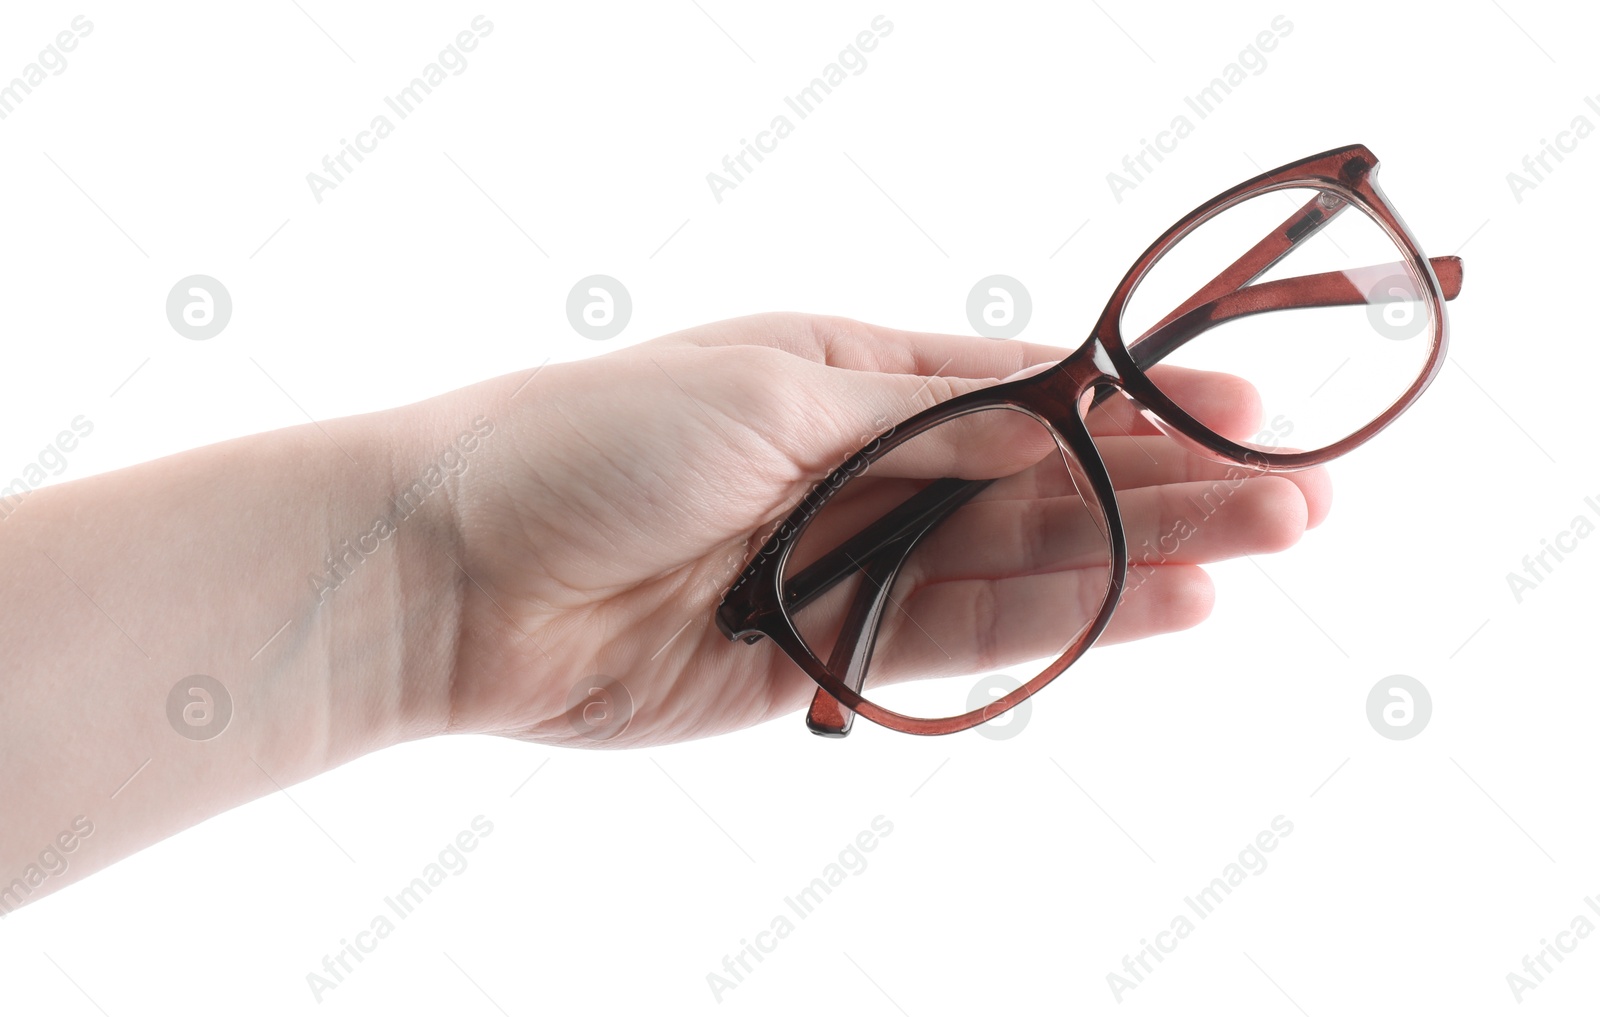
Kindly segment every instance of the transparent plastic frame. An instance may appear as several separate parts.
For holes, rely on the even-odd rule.
[[[928,736],[970,729],[1016,707],[1064,672],[1097,640],[1110,620],[1126,584],[1129,555],[1113,484],[1085,422],[1089,408],[1121,392],[1163,433],[1196,454],[1259,474],[1296,471],[1326,463],[1367,442],[1411,406],[1433,380],[1445,358],[1448,329],[1445,302],[1460,293],[1462,265],[1457,257],[1428,258],[1376,184],[1377,159],[1365,146],[1356,145],[1324,152],[1251,178],[1194,209],[1148,247],[1117,285],[1087,340],[1067,358],[1033,376],[967,393],[913,415],[839,466],[780,524],[721,601],[714,618],[729,640],[769,638],[820,686],[806,718],[809,729],[822,736],[846,735],[856,714],[897,731]],[[1051,664],[1025,684],[978,709],[943,718],[914,718],[873,703],[861,692],[893,580],[920,540],[991,481],[942,478],[932,483],[784,582],[789,554],[829,496],[905,441],[955,417],[999,406],[1024,411],[1049,429],[1086,502],[1092,502],[1108,542],[1110,565],[1104,597],[1092,620]],[[1427,359],[1416,380],[1381,414],[1354,432],[1322,448],[1300,452],[1266,451],[1241,445],[1211,430],[1170,400],[1138,366],[1155,364],[1190,340],[1235,317],[1275,310],[1370,303],[1373,299],[1340,271],[1255,283],[1274,264],[1350,207],[1358,208],[1387,232],[1417,281],[1430,311]],[[1267,192],[1308,187],[1318,194],[1142,336],[1128,337],[1120,329],[1124,306],[1140,281],[1162,256],[1195,228],[1233,206]],[[858,569],[864,573],[828,660],[818,659],[801,636],[791,615]]]

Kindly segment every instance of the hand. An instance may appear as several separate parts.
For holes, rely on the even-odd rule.
[[[445,731],[482,732],[581,746],[639,746],[712,735],[802,709],[815,686],[771,641],[729,643],[713,622],[714,608],[763,538],[813,484],[883,430],[930,405],[1065,357],[1060,348],[913,333],[787,313],[739,319],[668,336],[613,354],[490,380],[406,407],[277,430],[30,492],[0,528],[0,641],[12,651],[0,680],[0,761],[13,779],[0,786],[0,872],[23,873],[88,802],[70,868],[26,883],[30,901],[194,823],[390,744]],[[983,505],[982,540],[940,542],[950,523],[929,534],[930,562],[963,574],[958,582],[905,569],[906,613],[932,622],[949,657],[919,661],[882,655],[898,679],[956,666],[966,673],[1044,655],[1061,636],[1057,589],[1085,581],[1073,552],[1088,532],[1060,522],[1062,500],[1020,527],[1044,489],[1021,485]],[[1204,619],[1213,595],[1201,563],[1286,547],[1327,512],[1327,478],[1318,471],[1247,480],[1153,568],[1136,570],[1104,640],[1130,639],[1183,628]],[[1147,429],[1123,399],[1092,415],[1134,552],[1172,529],[1231,468],[1193,458]],[[1257,396],[1237,378],[1163,369],[1159,384],[1214,429],[1241,439],[1257,432]],[[175,711],[198,671],[221,683],[228,720],[201,732]],[[596,716],[596,686],[626,717]],[[1017,459],[1017,442],[995,441],[984,447]]]
[[[459,634],[450,681],[450,729],[504,734],[549,743],[618,747],[668,743],[736,729],[802,709],[816,685],[769,640],[731,643],[716,629],[712,615],[722,594],[766,535],[815,482],[886,427],[928,406],[1067,355],[1067,350],[1016,342],[910,333],[835,318],[771,313],[678,332],[616,353],[499,379],[439,398],[467,409],[488,405],[500,426],[483,457],[463,477],[455,502],[460,531]],[[1324,469],[1249,479],[1171,555],[1131,570],[1127,592],[1100,642],[1131,640],[1190,627],[1208,616],[1214,591],[1200,564],[1287,548],[1327,513],[1331,489]],[[1190,498],[1233,469],[1189,454],[1155,431],[1120,397],[1091,414],[1090,425],[1116,486],[1133,555],[1195,509]],[[1219,433],[1246,440],[1260,429],[1260,402],[1249,384],[1230,376],[1159,367],[1151,373],[1166,392]],[[595,740],[568,710],[593,687],[632,718],[615,738]],[[942,645],[972,672],[1008,661],[977,661],[976,626],[972,640]],[[997,579],[984,602],[1003,603],[1009,579]],[[1011,661],[1040,656],[1018,639]],[[991,550],[1021,559],[1024,547]]]

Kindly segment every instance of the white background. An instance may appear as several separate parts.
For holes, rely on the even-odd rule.
[[[863,724],[843,743],[811,737],[797,716],[729,737],[645,753],[567,751],[487,738],[434,739],[381,753],[204,823],[0,922],[0,969],[8,1013],[671,1012],[931,1014],[983,1012],[1568,1013],[1600,992],[1600,936],[1585,940],[1519,1006],[1505,979],[1600,894],[1593,606],[1600,540],[1588,540],[1518,604],[1505,577],[1600,497],[1591,424],[1600,361],[1592,316],[1597,140],[1587,139],[1518,203],[1505,175],[1590,108],[1596,15],[1572,4],[1186,4],[748,5],[712,0],[626,5],[269,3],[9,7],[0,21],[0,79],[16,73],[80,12],[95,29],[0,127],[0,292],[4,292],[0,474],[26,462],[78,413],[96,423],[60,481],[266,429],[387,407],[542,362],[586,357],[683,327],[760,310],[818,310],[914,329],[967,332],[966,292],[983,275],[1015,275],[1033,294],[1029,340],[1076,345],[1127,265],[1171,220],[1259,169],[1358,141],[1382,157],[1382,183],[1430,255],[1461,252],[1467,266],[1448,365],[1408,417],[1336,466],[1333,515],[1286,555],[1218,565],[1216,613],[1198,630],[1096,651],[1041,695],[1018,737],[918,739]],[[481,12],[495,27],[454,76],[319,205],[305,178]],[[316,1003],[305,979],[480,813],[495,832],[343,985]],[[704,179],[881,12],[895,28],[853,75],[720,205]],[[1282,13],[1294,30],[1145,182],[1116,202],[1105,178]],[[1280,814],[1294,834],[1119,1004],[1106,978]],[[894,833],[719,1005],[706,979],[881,814]],[[565,321],[566,291],[592,272],[619,277],[633,294],[633,322],[610,344],[580,339]],[[180,338],[163,316],[167,290],[193,272],[217,276],[234,296],[233,322],[208,343]],[[1380,738],[1365,716],[1368,690],[1392,674],[1413,675],[1432,692],[1433,719],[1414,740]]]

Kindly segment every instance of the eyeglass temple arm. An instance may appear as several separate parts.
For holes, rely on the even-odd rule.
[[[828,670],[855,692],[861,692],[879,632],[886,604],[892,603],[891,591],[899,572],[922,537],[933,528],[949,509],[945,509],[885,544],[864,563],[857,563],[865,579],[856,589],[827,663]],[[827,737],[844,737],[851,730],[855,713],[819,687],[807,715],[807,726],[813,733]],[[955,505],[965,501],[987,482],[966,485],[973,490],[956,500]]]
[[[784,586],[785,608],[792,612],[801,609],[858,568],[864,575],[853,596],[827,664],[829,670],[854,691],[861,692],[884,610],[899,571],[920,539],[948,515],[986,487],[991,481],[940,478],[796,575]],[[807,715],[807,726],[816,734],[835,738],[849,734],[855,714],[819,687]]]
[[[1288,218],[1149,330],[1145,335],[1162,328],[1199,305],[1248,286],[1303,242],[1318,233],[1348,207],[1348,202],[1332,192],[1322,191],[1310,199]],[[1137,339],[1130,347],[1137,346]]]
[[[1380,294],[1370,292],[1371,285],[1391,276],[1407,278],[1407,266],[1399,262],[1348,271],[1339,270],[1250,285],[1194,306],[1179,314],[1169,317],[1130,346],[1130,352],[1141,365],[1156,364],[1191,340],[1228,321],[1268,311],[1381,303]],[[1428,259],[1447,301],[1459,296],[1463,275],[1461,259],[1453,255]]]

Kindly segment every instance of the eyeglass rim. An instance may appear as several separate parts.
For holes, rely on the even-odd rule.
[[[1204,202],[1171,226],[1144,251],[1119,281],[1094,327],[1093,335],[1103,343],[1120,387],[1142,407],[1153,421],[1179,433],[1209,457],[1240,464],[1259,463],[1269,469],[1294,471],[1328,463],[1367,442],[1398,419],[1430,385],[1442,367],[1448,348],[1448,318],[1443,288],[1429,258],[1375,181],[1379,160],[1365,145],[1354,145],[1333,149],[1258,175]],[[1430,322],[1427,357],[1415,380],[1388,408],[1353,433],[1318,449],[1296,452],[1275,452],[1243,445],[1210,429],[1168,397],[1137,364],[1121,326],[1124,309],[1138,285],[1163,257],[1196,228],[1235,206],[1266,193],[1295,188],[1333,191],[1382,228],[1399,250],[1403,260],[1423,286]]]

